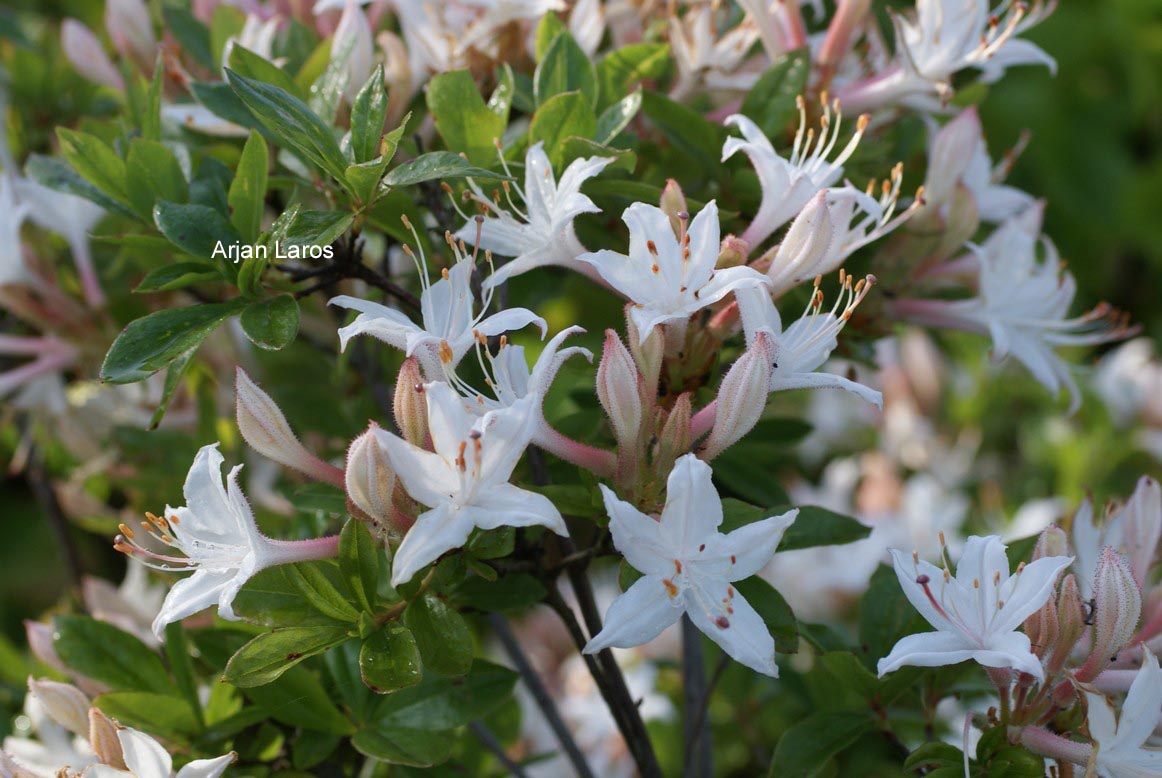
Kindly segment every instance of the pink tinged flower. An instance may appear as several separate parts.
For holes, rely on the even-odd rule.
[[[93,261],[90,247],[89,234],[105,215],[104,209],[84,198],[50,189],[30,180],[21,178],[15,181],[16,192],[27,208],[28,219],[42,229],[59,235],[66,240],[77,268],[85,298],[89,305],[99,308],[105,304],[105,297]]]
[[[1148,575],[1158,556],[1159,544],[1162,539],[1162,488],[1157,480],[1148,476],[1142,476],[1133,493],[1119,514],[1124,540],[1122,550],[1126,557],[1133,577],[1139,586],[1145,588],[1148,583]]]
[[[773,375],[772,365],[775,361],[775,346],[773,333],[763,330],[758,333],[749,347],[731,367],[721,382],[716,399],[716,413],[714,425],[700,453],[702,459],[709,461],[747,434],[759,420],[765,408]]]
[[[21,236],[21,228],[25,219],[29,217],[30,205],[17,198],[13,177],[0,173],[0,287],[9,284],[29,284],[33,279],[32,273],[25,261]]]
[[[737,126],[744,138],[729,137],[723,147],[723,162],[740,151],[747,155],[758,176],[762,191],[759,209],[751,223],[741,237],[752,246],[757,246],[802,210],[815,194],[839,180],[843,171],[843,165],[856,149],[868,123],[866,115],[859,118],[856,132],[844,147],[832,157],[838,141],[842,124],[838,102],[823,104],[824,113],[817,139],[814,130],[807,131],[805,103],[800,96],[798,100],[800,123],[789,158],[785,159],[776,152],[770,141],[754,122],[741,114],[732,115],[724,122],[729,126]]]
[[[594,266],[607,283],[634,303],[629,312],[643,344],[656,326],[669,322],[684,324],[694,313],[720,300],[735,290],[767,284],[765,277],[750,267],[735,267],[715,270],[721,243],[717,204],[711,200],[686,228],[685,220],[680,234],[676,236],[666,212],[657,207],[638,202],[626,209],[622,217],[630,232],[629,256],[609,250],[603,250],[582,256],[581,260]]]
[[[393,560],[392,585],[402,584],[446,552],[464,546],[473,529],[492,529],[502,526],[544,526],[565,537],[567,530],[560,514],[548,498],[507,483],[535,428],[535,408],[541,399],[532,393],[508,408],[488,412],[481,416],[470,413],[455,390],[445,383],[431,383],[425,386],[433,451],[424,450],[382,429],[375,434],[386,450],[392,467],[409,496],[430,509],[419,516],[404,538]]]
[[[35,381],[46,376],[59,373],[75,364],[79,357],[79,352],[74,346],[59,339],[52,335],[30,336],[0,335],[0,355],[8,357],[34,356],[34,359],[19,366],[0,372],[0,398],[22,387],[34,386]]]
[[[679,73],[677,82],[671,91],[671,98],[682,99],[701,86],[711,90],[746,91],[752,87],[760,75],[759,71],[739,69],[760,35],[756,25],[744,22],[720,34],[715,18],[716,10],[710,6],[700,5],[689,8],[682,16],[674,14],[670,18],[670,45]]]
[[[157,44],[149,9],[144,0],[109,0],[106,6],[104,19],[107,32],[119,53],[127,59],[131,59],[144,68],[152,68],[156,54]]]
[[[117,733],[124,763],[127,769],[123,770],[103,765],[94,765],[85,772],[86,778],[123,778],[128,775],[137,778],[219,778],[238,756],[233,752],[211,759],[193,760],[174,774],[172,757],[155,739],[144,733],[130,728],[122,728]]]
[[[148,521],[141,523],[142,530],[135,531],[123,524],[114,544],[115,548],[149,567],[165,571],[194,573],[173,586],[153,624],[154,634],[161,640],[166,625],[183,619],[215,604],[221,618],[237,620],[232,608],[233,599],[248,579],[261,570],[272,566],[333,556],[337,548],[337,536],[301,541],[285,541],[268,538],[259,531],[250,508],[237,483],[238,465],[232,469],[224,487],[221,475],[223,460],[216,443],[200,448],[190,469],[183,490],[187,505],[179,508],[166,507],[163,517],[146,514]]]
[[[1097,747],[1096,762],[1096,774],[1102,778],[1153,778],[1162,774],[1162,749],[1145,746],[1159,722],[1159,716],[1162,710],[1162,674],[1157,657],[1148,651],[1143,651],[1143,662],[1131,685],[1120,714],[1116,719],[1112,706],[1106,696],[1086,691],[1088,730]]]
[[[1093,605],[1093,632],[1092,647],[1089,658],[1076,673],[1077,679],[1084,683],[1090,682],[1116,658],[1118,652],[1125,647],[1135,632],[1142,613],[1141,589],[1134,580],[1125,557],[1107,545],[1102,552],[1095,575]]]
[[[123,78],[106,53],[99,39],[91,29],[76,19],[68,18],[61,23],[61,45],[66,57],[75,70],[88,81],[96,84],[110,87],[119,91],[124,89]]]
[[[239,46],[246,49],[262,58],[274,62],[273,54],[274,42],[281,20],[277,15],[264,20],[261,16],[255,13],[251,13],[247,15],[242,29],[237,36],[229,38],[223,48],[221,59],[223,68],[227,67],[233,48]]]
[[[597,396],[610,422],[619,446],[623,448],[632,447],[637,440],[644,415],[641,388],[642,379],[631,355],[615,332],[607,328],[602,356],[598,366],[596,382]]]
[[[248,129],[221,118],[204,106],[198,103],[164,104],[161,109],[161,116],[166,121],[192,131],[216,137],[247,137],[249,133]]]
[[[773,640],[762,619],[731,583],[754,575],[771,561],[784,532],[798,514],[797,509],[750,524],[725,535],[717,531],[723,520],[721,503],[712,483],[712,468],[690,453],[678,459],[667,481],[667,501],[659,519],[648,517],[601,485],[615,545],[633,567],[645,574],[613,602],[606,615],[604,628],[587,643],[583,653],[592,654],[609,647],[631,648],[648,642],[686,613],[697,627],[737,661],[761,673],[777,678]]]
[[[392,498],[396,479],[385,448],[378,440],[376,433],[380,428],[373,423],[368,430],[356,438],[349,447],[345,472],[345,491],[350,502],[378,526],[391,523],[395,516]]]
[[[166,591],[163,587],[152,582],[146,568],[140,565],[129,565],[121,585],[115,586],[106,580],[90,576],[82,581],[82,594],[86,609],[93,618],[109,623],[136,636],[147,644],[158,646],[157,638],[152,634],[151,625],[162,605]]]
[[[374,48],[370,24],[359,4],[353,0],[346,0],[343,13],[332,37],[331,52],[331,61],[342,61],[346,75],[346,84],[344,88],[344,97],[348,102],[352,101],[372,73],[373,67]]]
[[[582,50],[592,57],[599,47],[605,31],[605,13],[601,0],[577,0],[573,5],[569,15],[568,27],[570,32]]]
[[[272,398],[258,387],[241,367],[236,367],[236,413],[237,423],[241,434],[251,448],[273,461],[303,473],[317,480],[341,487],[343,483],[343,470],[324,461],[306,448],[297,438],[281,410]]]
[[[475,298],[471,286],[471,278],[475,268],[475,257],[462,252],[450,235],[445,235],[456,256],[456,262],[434,283],[428,283],[426,263],[422,250],[417,262],[421,284],[421,322],[417,324],[401,312],[381,304],[344,295],[331,299],[329,303],[361,312],[353,322],[339,330],[341,348],[345,349],[352,336],[367,334],[404,351],[407,356],[415,356],[430,381],[445,378],[445,369],[453,369],[472,348],[480,336],[491,337],[536,323],[544,337],[548,327],[543,319],[526,308],[507,309],[485,317],[492,300],[493,287],[486,289],[479,313],[475,313]]]
[[[869,277],[853,283],[853,277],[841,273],[842,291],[831,310],[822,309],[822,293],[817,286],[804,314],[784,330],[779,313],[766,290],[758,288],[740,290],[736,295],[743,326],[748,344],[753,344],[761,331],[772,336],[774,354],[770,392],[797,389],[841,388],[882,409],[882,393],[839,375],[818,371],[837,346],[837,337],[858,305],[870,290],[873,278]]]
[[[504,199],[499,201],[490,197],[472,180],[465,195],[484,212],[483,222],[470,217],[452,200],[467,223],[456,233],[456,237],[492,254],[513,259],[493,272],[484,282],[486,289],[537,267],[557,265],[583,272],[591,270],[576,260],[587,251],[576,237],[572,222],[579,214],[599,212],[599,208],[580,189],[584,182],[596,176],[613,160],[609,158],[593,157],[574,160],[557,179],[541,141],[528,148],[525,159],[525,181],[523,189],[509,182],[503,182]],[[501,164],[511,176],[507,163],[498,149]]]
[[[954,577],[949,570],[920,560],[915,552],[910,555],[895,549],[891,550],[895,570],[905,596],[936,631],[909,635],[899,641],[888,656],[878,662],[880,677],[903,666],[941,666],[972,660],[987,667],[1012,668],[1044,680],[1042,664],[1032,652],[1029,637],[1015,630],[1030,616],[1042,607],[1053,593],[1058,575],[1073,561],[1071,557],[1045,557],[1021,566],[1011,577],[1004,545],[997,536],[971,536],[967,541]]]
[[[30,677],[28,681],[29,693],[37,698],[52,719],[74,734],[83,737],[87,736],[89,728],[88,713],[92,701],[85,693],[73,685],[45,679],[36,680]]]

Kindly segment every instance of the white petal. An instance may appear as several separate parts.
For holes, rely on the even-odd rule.
[[[977,648],[960,635],[949,632],[927,632],[905,636],[897,643],[888,656],[879,660],[877,670],[880,677],[905,665],[927,667],[956,664],[973,658]]]
[[[410,320],[403,313],[380,304],[348,296],[339,296],[331,299],[328,303],[362,312],[352,323],[338,330],[342,351],[351,338],[363,334],[370,335],[396,348],[403,350],[408,347],[408,335],[423,334],[424,330]]]
[[[458,490],[459,482],[451,472],[447,461],[439,455],[419,448],[391,433],[377,428],[374,432],[377,440],[386,452],[392,467],[408,493],[413,499],[427,506],[435,506],[447,501]]]
[[[735,660],[765,675],[777,677],[774,641],[761,617],[743,597],[724,582],[699,581],[692,583],[685,594],[688,613],[693,623]]]
[[[849,392],[882,410],[883,404],[883,398],[882,393],[857,382],[835,374],[818,372],[795,373],[788,377],[783,377],[776,375],[771,384],[772,392],[797,389],[816,389],[837,388]]]
[[[767,287],[769,282],[766,277],[752,268],[745,266],[739,266],[714,271],[711,279],[701,286],[697,298],[698,308],[704,307],[720,300],[732,291],[748,287]]]
[[[482,529],[494,529],[501,526],[523,527],[532,526],[545,526],[561,536],[568,536],[563,518],[550,499],[542,495],[522,489],[512,484],[504,483],[489,488],[479,494],[470,506],[464,509],[470,515],[474,525]]]
[[[236,754],[231,753],[212,759],[194,760],[178,771],[176,778],[219,778],[236,759]]]
[[[671,597],[660,576],[646,575],[637,581],[627,590],[616,598],[605,615],[605,622],[602,630],[588,642],[582,652],[589,654],[596,653],[608,647],[631,648],[647,643],[680,618],[683,612],[683,602],[681,598]]]
[[[1030,640],[1024,633],[1010,632],[1005,634],[990,637],[986,648],[974,652],[972,659],[987,667],[1008,667],[1028,673],[1041,681],[1044,677],[1044,671],[1040,661],[1032,652]]]
[[[414,524],[408,531],[398,549],[392,563],[392,586],[398,586],[410,580],[421,570],[448,551],[462,547],[466,542],[474,526],[470,518],[464,511],[449,503],[445,503],[419,516]]]
[[[134,775],[140,778],[167,778],[171,775],[172,759],[166,750],[153,738],[135,729],[127,728],[118,731],[118,738],[122,748],[125,764]]]
[[[660,519],[662,536],[669,547],[675,549],[683,559],[694,558],[698,552],[698,547],[715,534],[723,519],[722,506],[717,492],[713,484],[711,467],[693,454],[687,454],[678,459],[667,480],[667,491],[666,504]]]
[[[198,570],[191,576],[176,582],[166,597],[162,607],[153,623],[152,629],[158,640],[164,640],[164,631],[167,624],[177,622],[217,603],[222,592],[234,577],[234,571],[217,572],[213,573],[206,570]]]
[[[1115,743],[1102,742],[1103,748],[1112,745],[1137,748],[1143,744],[1155,729],[1162,711],[1162,672],[1157,658],[1148,650],[1143,648],[1144,661],[1131,685],[1122,707]]]
[[[939,613],[925,592],[921,584],[917,583],[917,578],[922,575],[927,577],[929,589],[938,598],[943,586],[955,587],[958,583],[954,580],[945,585],[943,581],[943,570],[923,560],[914,561],[911,555],[897,549],[890,549],[894,569],[903,592],[908,600],[925,619],[930,624],[939,630],[951,630],[956,629],[947,618]]]
[[[690,258],[684,262],[683,283],[692,289],[702,289],[707,282],[714,269],[720,249],[720,228],[717,201],[711,200],[691,221],[688,231]]]
[[[1018,628],[1027,618],[1040,609],[1054,592],[1057,578],[1073,561],[1073,557],[1043,557],[1024,566],[1022,570],[1005,581],[996,595],[1004,604],[991,628],[997,632],[1010,632]],[[986,594],[992,595],[991,583]]]
[[[799,512],[797,508],[741,527],[724,536],[724,546],[733,563],[729,580],[736,581],[752,576],[765,567],[775,553],[785,531],[795,520]]]
[[[475,328],[482,334],[489,337],[521,329],[531,324],[536,324],[540,330],[542,339],[547,333],[547,324],[544,319],[527,309],[523,308],[514,308],[501,311],[479,322]]]
[[[609,526],[615,546],[634,568],[645,574],[668,575],[674,572],[673,552],[663,537],[660,522],[640,512],[630,503],[620,500],[612,490],[601,483],[600,487],[610,521]]]

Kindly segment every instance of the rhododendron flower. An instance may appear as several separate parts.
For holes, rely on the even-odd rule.
[[[1143,651],[1143,662],[1136,675],[1116,720],[1113,709],[1108,699],[1102,695],[1087,691],[1087,724],[1090,735],[1097,745],[1096,774],[1102,778],[1148,778],[1162,774],[1162,749],[1145,746],[1157,726],[1162,706],[1162,674],[1157,657],[1148,651]]]
[[[128,769],[123,770],[103,765],[92,765],[84,774],[86,778],[123,778],[128,775],[137,778],[219,778],[238,756],[233,752],[215,758],[190,761],[174,774],[172,757],[155,739],[143,732],[130,728],[118,729],[117,735],[121,748],[123,761]]]

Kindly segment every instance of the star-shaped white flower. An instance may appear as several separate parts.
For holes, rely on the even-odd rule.
[[[758,27],[745,19],[730,30],[719,33],[715,18],[716,10],[707,4],[690,7],[685,14],[670,16],[670,44],[679,74],[678,81],[669,94],[674,99],[682,99],[700,86],[713,90],[746,91],[754,85],[761,73],[756,70],[743,70],[739,67],[759,37]]]
[[[539,394],[530,393],[507,408],[490,411],[480,417],[467,411],[463,400],[449,384],[436,382],[425,385],[430,433],[434,451],[426,451],[385,430],[375,429],[376,437],[387,452],[392,468],[410,496],[430,509],[420,515],[405,536],[393,560],[392,585],[403,584],[445,552],[463,546],[474,528],[493,529],[502,526],[545,526],[560,535],[568,535],[562,516],[547,497],[508,484],[512,472],[534,434]]]
[[[129,775],[135,778],[219,778],[238,756],[233,752],[214,758],[191,761],[174,774],[172,757],[153,737],[132,728],[121,728],[117,733],[127,771],[103,765],[92,765],[83,774],[83,778],[124,778]]]
[[[724,162],[740,150],[748,156],[759,179],[762,195],[759,208],[751,223],[741,237],[755,247],[799,213],[816,193],[840,180],[844,164],[854,152],[867,125],[868,118],[862,115],[857,122],[857,130],[844,148],[832,158],[842,124],[838,104],[823,103],[824,114],[817,140],[813,131],[807,132],[806,106],[801,96],[798,100],[800,123],[789,158],[784,159],[775,149],[761,129],[750,119],[738,113],[725,119],[725,125],[738,127],[744,138],[729,137],[724,144],[722,158]]]
[[[604,628],[584,647],[584,653],[595,653],[609,647],[629,648],[647,643],[686,613],[697,627],[737,661],[761,673],[777,678],[773,639],[759,615],[731,584],[758,573],[772,559],[784,532],[797,517],[797,509],[744,526],[724,535],[717,531],[723,520],[722,506],[712,482],[712,469],[691,453],[679,458],[667,481],[667,501],[659,519],[647,516],[601,485],[615,546],[643,576],[615,600],[606,614]]]
[[[1115,720],[1113,709],[1107,697],[1087,691],[1087,722],[1090,735],[1097,745],[1096,770],[1099,778],[1155,778],[1162,774],[1162,749],[1144,746],[1158,724],[1162,708],[1162,674],[1157,657],[1147,650],[1143,650],[1143,663],[1136,675],[1123,704],[1120,716]]]
[[[153,632],[161,641],[167,624],[179,621],[216,603],[221,618],[237,620],[232,608],[232,601],[247,580],[261,570],[274,565],[332,556],[337,548],[337,536],[303,541],[285,541],[268,538],[259,531],[248,503],[237,483],[238,465],[231,470],[224,487],[221,475],[223,459],[216,443],[202,447],[194,459],[183,488],[187,506],[176,508],[167,507],[162,518],[147,514],[148,522],[141,522],[145,535],[122,524],[114,547],[149,567],[174,572],[193,571],[193,575],[180,581],[172,587],[153,623]],[[165,546],[182,553],[182,557],[158,551]]]
[[[682,239],[675,235],[669,216],[658,207],[638,202],[626,209],[622,217],[630,232],[629,256],[610,250],[603,250],[581,256],[581,260],[594,266],[606,282],[634,303],[629,312],[643,343],[657,325],[673,321],[685,322],[693,314],[740,288],[768,284],[766,278],[752,268],[741,266],[715,270],[720,248],[720,230],[717,205],[712,200],[694,217],[687,230],[684,218]]]
[[[853,285],[851,276],[843,276],[843,291],[831,311],[823,312],[821,292],[816,288],[810,305],[803,315],[784,330],[779,313],[765,288],[740,289],[736,295],[748,345],[753,343],[759,332],[767,332],[772,337],[774,356],[771,391],[839,387],[882,409],[883,401],[882,393],[842,376],[818,371],[837,346],[837,337],[854,310],[869,291],[871,284],[865,279]]]
[[[1073,557],[1043,557],[1020,567],[1011,577],[1005,547],[998,536],[972,536],[967,540],[954,577],[948,570],[920,560],[915,552],[908,554],[896,549],[891,550],[895,571],[907,599],[937,631],[909,635],[901,639],[887,656],[878,662],[880,677],[903,666],[941,666],[972,660],[987,667],[1009,667],[1043,679],[1044,673],[1040,660],[1032,652],[1029,638],[1017,630],[1027,618],[1041,608],[1053,592],[1059,574],[1072,563]]]
[[[420,297],[421,323],[417,324],[400,311],[381,304],[346,295],[331,298],[330,304],[359,311],[360,315],[351,323],[338,331],[342,350],[355,335],[368,334],[406,352],[408,356],[416,356],[429,380],[435,380],[444,377],[444,366],[454,368],[471,349],[479,336],[489,337],[537,323],[543,338],[548,327],[543,319],[526,308],[511,308],[485,317],[492,299],[491,290],[487,291],[479,314],[475,313],[475,298],[470,284],[475,264],[473,256],[461,254],[456,247],[457,261],[434,283],[427,285],[426,263],[422,253],[418,262],[421,282],[425,286]]]
[[[473,218],[455,234],[457,238],[499,256],[512,257],[511,261],[494,271],[484,283],[487,288],[503,282],[509,278],[539,267],[554,265],[586,270],[575,261],[586,251],[577,239],[572,222],[579,214],[599,212],[599,208],[579,189],[585,181],[597,175],[611,162],[612,158],[593,157],[574,160],[557,180],[541,141],[528,148],[525,159],[525,184],[523,189],[511,184],[505,189],[507,208],[487,196],[475,182],[470,182],[470,197],[487,212],[479,226]],[[501,163],[508,167],[501,155]]]

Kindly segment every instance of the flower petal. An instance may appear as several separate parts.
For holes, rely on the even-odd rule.
[[[681,598],[671,597],[668,589],[660,576],[646,575],[637,581],[614,601],[605,615],[604,627],[597,635],[593,636],[584,648],[582,653],[593,654],[609,647],[630,648],[645,644],[659,635],[664,629],[677,621],[683,613],[683,602]]]
[[[142,732],[131,728],[125,728],[118,731],[118,739],[121,745],[125,764],[133,775],[154,778],[168,778],[172,770],[172,759],[168,753],[156,740]]]
[[[742,595],[724,582],[699,579],[691,582],[684,595],[688,614],[692,622],[734,659],[760,673],[778,678],[774,641],[761,617]]]
[[[717,492],[713,484],[711,467],[693,454],[687,454],[678,459],[667,480],[667,493],[666,504],[660,519],[662,536],[669,547],[673,548],[682,559],[693,558],[698,552],[698,547],[710,537],[714,536],[723,519],[722,506]]]
[[[219,778],[225,771],[237,758],[235,752],[230,753],[213,759],[196,760],[189,763],[178,771],[176,778]]]
[[[545,526],[560,536],[567,536],[568,532],[562,516],[551,500],[542,495],[522,489],[512,484],[505,483],[490,487],[479,494],[472,504],[464,509],[471,518],[474,525],[482,529],[493,529],[503,526],[523,527],[532,526]]]
[[[164,631],[167,624],[180,621],[217,603],[222,592],[233,579],[235,571],[213,572],[198,570],[191,576],[176,582],[167,595],[163,604],[152,625],[154,635],[160,640],[164,640]]]
[[[630,503],[620,500],[612,490],[599,484],[610,521],[609,526],[615,546],[635,569],[645,574],[666,575],[674,572],[673,552],[663,536],[660,522],[640,512]]]
[[[458,490],[459,482],[446,460],[438,454],[423,450],[387,431],[377,428],[373,432],[386,453],[393,469],[409,495],[418,502],[431,507],[445,502]]]
[[[957,633],[945,632],[928,632],[905,636],[897,643],[887,657],[880,659],[877,666],[878,675],[881,677],[906,665],[928,667],[956,664],[973,658],[978,649]]]
[[[771,560],[786,530],[795,520],[799,512],[797,508],[744,526],[725,535],[723,546],[731,558],[733,565],[729,574],[729,580],[738,581],[756,574]]]
[[[444,503],[420,515],[405,536],[396,553],[392,565],[392,586],[398,586],[409,581],[421,570],[448,551],[462,547],[466,542],[474,526],[470,516],[463,510],[449,503]]]

